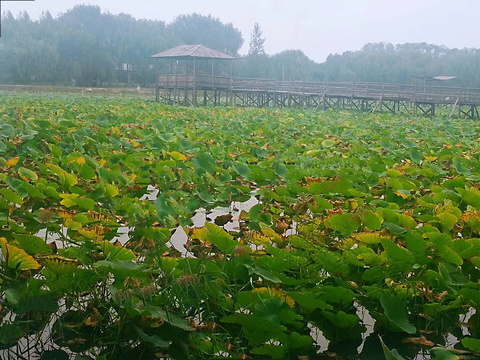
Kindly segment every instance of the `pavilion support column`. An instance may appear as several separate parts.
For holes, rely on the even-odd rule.
[[[197,83],[196,64],[196,60],[194,57],[193,64],[193,81],[192,100],[192,104],[195,108],[197,105]]]
[[[159,81],[158,64],[158,59],[156,59],[155,64],[155,74],[156,78],[155,85],[155,100],[158,104],[159,100]]]
[[[233,65],[231,60],[230,62],[230,71],[229,88],[228,105],[231,106],[233,105]]]
[[[174,91],[173,100],[176,105],[178,98],[178,82],[177,67],[177,63],[175,63],[174,70]]]
[[[185,63],[185,71],[184,88],[184,106],[188,106],[189,105],[188,96],[189,81],[188,80],[188,66],[186,60]]]
[[[195,107],[197,107],[197,90],[195,87],[192,94],[192,105]]]

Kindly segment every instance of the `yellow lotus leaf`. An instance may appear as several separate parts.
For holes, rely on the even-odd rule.
[[[79,263],[76,259],[68,258],[62,256],[57,254],[41,254],[36,256],[37,260],[44,266],[57,275],[60,275],[71,272],[77,267],[78,267]]]
[[[138,177],[137,174],[130,174],[125,176],[129,179],[130,182],[134,182],[137,177]]]
[[[64,223],[65,227],[66,227],[73,230],[77,230],[82,228],[82,224],[79,222],[74,221],[70,218],[66,218]]]
[[[266,251],[263,249],[252,249],[252,254],[258,256],[262,255],[266,255]]]
[[[37,181],[38,179],[38,175],[33,171],[29,169],[22,167],[21,166],[18,170],[18,173],[21,178],[26,181]]]
[[[418,225],[414,218],[406,214],[397,214],[398,217],[397,224],[398,225],[407,229],[411,229],[414,228]]]
[[[436,160],[437,160],[438,157],[436,156],[430,156],[424,155],[424,157],[427,161],[432,162]]]
[[[10,159],[6,161],[6,165],[9,166],[14,166],[18,163],[19,159],[19,157],[13,157],[15,158],[10,158]]]
[[[117,136],[121,135],[121,132],[119,128],[117,127],[112,127],[110,130],[112,134],[119,135]]]
[[[22,249],[16,246],[10,245],[5,238],[1,237],[0,240],[0,244],[4,257],[7,267],[14,269],[17,269],[22,271],[27,270],[38,270],[41,266],[32,256],[28,254]]]
[[[81,156],[83,157],[80,157],[74,160],[76,162],[81,165],[82,164],[86,164],[86,162],[85,157]]]
[[[263,234],[269,237],[271,241],[275,242],[275,243],[279,244],[283,243],[283,239],[281,235],[277,234],[276,232],[269,228],[261,228]]]
[[[173,152],[168,152],[166,153],[174,159],[174,160],[181,161],[186,161],[187,159],[187,157],[183,154],[179,152],[175,151],[171,151]]]
[[[191,234],[192,238],[195,238],[205,243],[207,236],[208,233],[205,227],[198,227],[200,228],[195,227],[194,229],[193,227]]]
[[[396,170],[401,171],[403,171],[409,168],[410,167],[410,163],[404,163],[402,164],[394,164],[393,168]]]
[[[90,211],[87,212],[87,217],[90,223],[91,222],[99,222],[105,224],[113,225],[117,225],[117,223],[113,217],[111,216],[90,210]]]
[[[92,240],[99,240],[104,239],[102,235],[111,232],[111,229],[107,227],[99,226],[95,226],[93,227],[88,229],[84,228],[78,230],[78,234],[79,233],[85,237]]]
[[[267,236],[263,234],[256,231],[252,233],[251,239],[254,245],[259,245],[270,242],[270,238]]]
[[[72,199],[79,197],[79,194],[72,194],[62,193],[58,195],[64,199],[60,201],[61,202],[59,203],[68,208],[76,205],[77,203]]]
[[[355,246],[357,246],[357,245],[356,241],[352,238],[347,238],[337,242],[332,243],[333,246],[339,249],[341,249],[346,250],[351,249]]]
[[[68,211],[63,209],[59,209],[55,211],[57,211],[58,215],[64,219],[69,219],[73,218],[73,216],[77,213],[74,211]]]
[[[368,244],[376,244],[381,242],[381,240],[386,239],[381,233],[377,232],[370,233],[362,232],[363,233],[359,233],[355,234],[355,239],[358,241]]]
[[[165,320],[162,319],[152,318],[152,320],[149,325],[152,328],[157,328],[163,325],[165,321]]]
[[[135,148],[142,148],[142,145],[137,141],[133,139],[125,139]]]
[[[395,192],[396,195],[402,197],[403,199],[407,199],[408,197],[408,195],[404,193],[400,192]]]
[[[465,222],[470,222],[468,221],[476,220],[480,221],[480,216],[474,212],[468,211],[461,215],[461,219]]]
[[[268,295],[271,297],[275,297],[279,298],[285,302],[291,307],[295,307],[295,303],[294,299],[287,295],[285,291],[283,289],[279,288],[272,288],[263,287],[259,288],[254,288],[251,293],[263,294]]]

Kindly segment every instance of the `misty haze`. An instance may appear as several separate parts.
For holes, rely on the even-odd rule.
[[[301,0],[227,1],[213,0],[164,2],[91,0],[87,5],[71,0],[5,1],[1,1],[0,89],[0,359],[104,360],[109,359],[253,359],[472,360],[480,358],[480,65],[478,1]]]

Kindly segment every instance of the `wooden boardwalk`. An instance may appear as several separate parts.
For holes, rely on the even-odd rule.
[[[156,86],[156,98],[157,102],[186,105],[211,105],[216,106],[220,105],[250,107],[293,107],[323,109],[334,108],[355,109],[360,111],[379,112],[387,110],[393,113],[404,112],[434,116],[438,107],[449,107],[451,117],[458,111],[458,115],[464,117],[479,118],[480,94],[480,89],[412,84],[408,85],[381,83],[283,81],[226,77],[203,74],[188,75],[174,74],[164,74],[158,76]]]

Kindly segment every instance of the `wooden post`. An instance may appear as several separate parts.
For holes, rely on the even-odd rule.
[[[230,107],[231,106],[233,105],[233,63],[234,62],[230,61],[230,71],[229,88],[229,99],[228,103]]]
[[[174,67],[175,71],[174,72],[174,87],[173,102],[175,103],[177,102],[178,94],[178,83],[177,66],[177,62]]]
[[[372,111],[373,114],[377,108],[378,107],[380,107],[380,112],[382,112],[382,105],[383,99],[383,95],[382,95]]]
[[[169,89],[168,87],[169,81],[169,74],[171,74],[172,65],[172,61],[170,58],[170,73],[168,67],[168,63],[166,64],[165,69],[165,91],[166,93],[168,88],[168,90],[168,99],[167,104],[170,105],[172,95],[171,93],[171,89]]]
[[[188,106],[188,89],[189,85],[188,76],[188,64],[186,59],[185,61],[185,71],[184,88],[184,106]]]
[[[195,108],[197,105],[197,83],[196,64],[196,60],[194,57],[193,64],[193,86],[192,103]]]
[[[382,94],[380,100],[380,113],[384,112],[383,111],[383,104],[384,90],[385,86],[386,85],[382,84]]]
[[[155,62],[155,75],[156,79],[155,84],[155,100],[158,104],[159,100],[159,93],[158,88],[159,82],[158,65],[158,57]]]
[[[214,63],[212,59],[211,68],[211,86],[213,92],[214,89]]]
[[[457,98],[456,102],[455,102],[452,110],[449,116],[451,118],[453,115],[460,99],[461,98]]]

